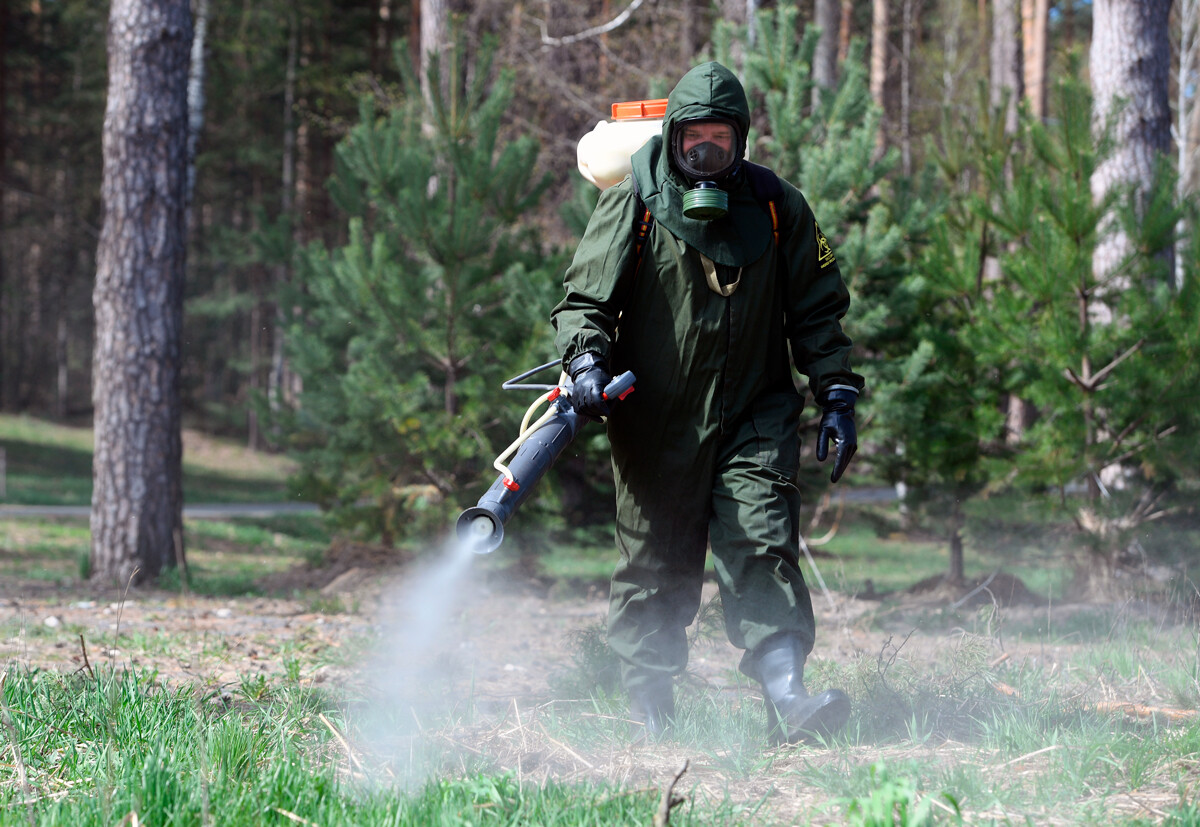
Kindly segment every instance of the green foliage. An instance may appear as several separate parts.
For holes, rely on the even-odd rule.
[[[856,798],[846,807],[847,823],[864,827],[920,827],[942,821],[961,824],[963,820],[958,804],[954,797],[945,792],[920,798],[916,784],[908,778],[893,778],[884,765],[871,765],[870,778],[873,789],[868,796]],[[946,819],[934,818],[942,814],[949,815]]]
[[[902,291],[917,298],[913,326],[919,345],[901,361],[901,382],[879,389],[879,421],[887,448],[879,459],[886,477],[910,486],[909,504],[926,516],[949,518],[952,533],[962,522],[961,502],[979,492],[1014,485],[1026,493],[1084,485],[1098,496],[1102,472],[1116,473],[1129,489],[1102,502],[1094,498],[1075,517],[1110,567],[1138,524],[1153,513],[1152,495],[1166,489],[1195,456],[1189,441],[1171,435],[1195,432],[1196,365],[1188,356],[1200,325],[1194,280],[1174,291],[1164,256],[1181,209],[1172,204],[1173,183],[1166,171],[1143,193],[1118,192],[1096,202],[1090,180],[1109,147],[1092,136],[1090,94],[1082,83],[1067,79],[1054,89],[1057,119],[1042,125],[1023,113],[1018,135],[1004,134],[1003,107],[989,108],[981,86],[977,117],[945,118],[940,150],[934,152],[948,197],[943,215]],[[1111,274],[1096,274],[1092,260],[1108,214],[1115,211],[1131,240],[1131,252]],[[1020,431],[1006,431],[1005,410],[1011,398],[1037,411],[1032,424]]]
[[[1129,541],[1128,531],[1153,514],[1148,497],[1168,486],[1180,467],[1179,459],[1194,452],[1187,435],[1196,433],[1195,387],[1200,371],[1191,355],[1200,321],[1195,279],[1174,291],[1166,257],[1182,207],[1173,206],[1174,181],[1165,166],[1143,192],[1115,192],[1096,202],[1089,183],[1108,146],[1092,138],[1090,93],[1081,82],[1064,79],[1055,89],[1061,118],[1048,125],[1026,120],[1007,174],[997,158],[982,167],[987,195],[971,202],[972,212],[992,229],[1002,277],[976,306],[966,337],[982,372],[998,391],[1021,398],[1035,407],[1039,416],[1020,436],[1011,456],[1001,456],[997,471],[1021,485],[1066,487],[1082,483],[1092,494],[1077,518],[1107,569]],[[1130,241],[1129,254],[1110,272],[1097,272],[1092,261],[1098,245],[1107,233],[1106,216],[1114,211]],[[1099,501],[1106,472],[1123,481],[1127,493]]]
[[[751,155],[800,188],[829,239],[853,299],[844,326],[855,343],[855,368],[867,377],[868,393],[860,404],[860,421],[873,421],[891,400],[893,386],[903,382],[917,344],[914,338],[915,298],[904,286],[915,252],[928,230],[934,211],[918,190],[929,190],[927,181],[917,187],[897,175],[898,153],[893,149],[881,154],[877,147],[881,113],[871,102],[861,40],[853,43],[834,90],[819,89],[812,80],[811,63],[817,32],[810,26],[798,42],[794,35],[799,10],[794,3],[781,3],[776,9],[759,13],[759,46],[745,57],[746,90],[760,105],[762,135],[751,135]],[[810,485],[825,485],[813,465]],[[863,431],[864,439],[880,440],[873,429]]]
[[[978,176],[974,165],[1003,168],[1012,148],[1012,139],[1004,133],[1002,119],[985,107],[986,116],[944,138],[945,152],[930,150],[944,179],[944,188],[956,196],[940,200],[941,218],[931,226],[927,243],[914,250],[916,265],[897,292],[912,302],[907,320],[913,349],[898,355],[889,379],[874,390],[876,440],[882,449],[875,460],[885,480],[907,485],[906,505],[913,517],[933,519],[952,540],[962,524],[962,503],[979,492],[988,481],[987,455],[1004,451],[1002,395],[980,362],[967,334],[988,297],[984,282],[984,265],[989,246],[989,227],[971,208],[980,198],[971,187]]]
[[[568,632],[566,644],[571,663],[550,677],[549,684],[556,697],[567,699],[578,699],[612,693],[618,688],[620,673],[620,661],[608,643],[603,623]]]
[[[302,461],[299,492],[329,507],[340,522],[392,542],[402,527],[422,528],[422,521],[440,524],[485,480],[486,463],[515,433],[511,416],[495,398],[502,378],[544,360],[557,257],[546,256],[532,226],[521,219],[536,205],[547,182],[533,175],[538,146],[528,137],[503,144],[499,128],[512,91],[508,73],[493,74],[488,48],[469,62],[462,39],[430,67],[430,88],[444,90],[425,105],[402,48],[396,53],[405,81],[404,97],[382,113],[368,97],[360,105],[360,121],[338,147],[336,172],[329,185],[334,200],[348,216],[349,243],[332,251],[315,244],[302,254],[297,289],[288,293],[285,304],[295,308],[288,327],[293,367],[305,382],[295,410],[284,420],[290,446]]]

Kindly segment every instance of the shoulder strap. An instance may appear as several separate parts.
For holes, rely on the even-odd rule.
[[[636,176],[631,174],[630,178],[635,196],[636,204],[634,231],[635,241],[635,274],[640,271],[644,247],[654,220],[653,216],[641,198]]]
[[[777,203],[784,195],[783,187],[777,175],[770,169],[744,160],[742,165],[756,200],[765,206],[771,218],[773,237],[777,248],[780,241],[780,226]]]

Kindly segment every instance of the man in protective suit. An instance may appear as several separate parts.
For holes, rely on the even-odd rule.
[[[607,419],[616,482],[618,563],[611,582],[608,637],[620,659],[632,715],[652,736],[661,734],[674,715],[673,679],[687,663],[686,629],[699,610],[706,545],[711,545],[728,638],[744,652],[740,669],[763,685],[771,739],[790,743],[825,736],[845,725],[850,699],[837,689],[810,696],[803,683],[803,667],[815,639],[811,599],[799,567],[798,421],[804,402],[792,378],[789,354],[823,410],[816,454],[824,462],[830,439],[836,444],[832,480],[838,480],[857,447],[853,408],[864,379],[850,369],[851,342],[839,326],[850,299],[832,252],[801,192],[769,171],[743,161],[749,124],[749,105],[737,76],[716,62],[689,70],[670,94],[662,131],[632,156],[632,176],[602,194],[565,279],[565,297],[553,312],[556,339],[578,411]],[[637,376],[637,392],[610,411],[602,391],[612,376],[628,369]]]

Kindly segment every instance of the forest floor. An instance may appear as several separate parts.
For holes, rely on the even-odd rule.
[[[69,672],[131,667],[170,685],[195,685],[206,702],[231,704],[284,680],[308,685],[344,704],[350,724],[340,733],[348,777],[381,774],[409,785],[447,774],[510,772],[523,783],[609,784],[622,789],[665,789],[688,761],[674,793],[703,806],[721,806],[750,823],[842,822],[849,801],[871,795],[912,796],[941,813],[961,807],[969,822],[1087,823],[1096,817],[1157,820],[1189,798],[1200,773],[1200,753],[1193,745],[1156,750],[1136,773],[1115,745],[1197,733],[1197,637],[1192,621],[1165,607],[1129,600],[1099,605],[1050,605],[998,577],[976,590],[930,584],[870,601],[813,590],[819,635],[809,668],[810,686],[844,685],[857,703],[847,736],[826,747],[770,747],[765,740],[760,695],[736,670],[740,653],[726,642],[717,612],[707,605],[694,627],[690,668],[679,689],[681,720],[676,738],[653,744],[632,737],[620,696],[599,689],[611,675],[599,634],[606,611],[605,584],[530,576],[518,562],[410,558],[380,548],[337,546],[318,566],[301,562],[261,578],[262,593],[290,597],[213,597],[175,590],[101,588],[84,583],[0,575],[0,655],[9,666]],[[913,789],[886,787],[887,766],[913,780]],[[1041,789],[1048,778],[1056,778],[1056,794]]]

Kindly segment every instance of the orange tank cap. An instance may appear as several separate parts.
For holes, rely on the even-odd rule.
[[[613,120],[660,118],[665,116],[668,100],[664,99],[634,101],[613,103],[611,107]]]

